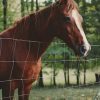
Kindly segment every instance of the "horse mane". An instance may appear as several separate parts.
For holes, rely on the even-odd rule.
[[[0,33],[0,36],[5,34],[9,34],[9,38],[11,35],[13,38],[16,33],[19,34],[25,34],[27,31],[28,33],[31,32],[31,34],[33,30],[33,32],[36,31],[37,26],[39,29],[38,25],[44,20],[48,19],[49,13],[50,15],[51,9],[50,11],[51,7],[49,6],[45,8],[36,12],[32,12],[31,14],[25,16],[18,20],[14,22],[14,24],[7,29]]]
[[[22,24],[26,26],[26,27],[30,25],[34,25],[38,24],[38,23],[41,19],[42,21],[44,17],[44,20],[50,13],[51,10],[47,10],[52,8],[49,8],[52,6],[47,6],[46,8],[39,10],[35,12],[30,13],[30,14],[23,17],[19,20],[14,23],[15,28],[16,26],[19,27],[23,27],[21,26]],[[40,19],[40,17],[41,17],[41,18]]]

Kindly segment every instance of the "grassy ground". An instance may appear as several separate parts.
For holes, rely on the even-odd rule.
[[[85,87],[73,87],[75,86],[71,87],[73,86],[68,87],[64,88],[66,87],[51,87],[37,88],[33,86],[30,96],[30,100],[100,100],[100,84],[98,85],[93,85]],[[95,82],[95,77],[94,72],[95,74],[94,70],[92,73],[92,71],[88,71],[87,74],[87,83],[90,83]],[[63,85],[61,84],[64,84],[63,72],[61,71],[60,71],[56,78],[57,85],[59,84]],[[50,86],[51,82],[51,75],[44,74],[44,84],[47,85],[49,84]],[[71,70],[70,73],[70,82],[73,83],[71,84],[76,83],[76,78],[74,72],[74,70]],[[16,91],[14,100],[18,100],[18,96],[17,91]],[[83,77],[82,73],[81,76],[80,83],[83,83],[83,79],[82,75]],[[0,94],[0,99],[1,97],[1,92]],[[0,100],[2,100],[1,98]]]
[[[30,96],[30,100],[100,100],[100,87],[94,87],[90,88],[46,88],[38,89],[40,88],[36,89],[33,89]],[[99,98],[97,99],[94,98]]]
[[[81,87],[79,88],[80,87],[72,88],[73,87],[67,88],[59,88],[57,87],[55,88],[51,87],[53,88],[48,87],[42,88],[37,88],[33,87],[33,88],[30,95],[30,100],[100,100],[100,85],[98,86]],[[14,100],[18,100],[17,95],[16,93]]]
[[[98,85],[93,85],[85,87],[68,87],[64,88],[63,86],[63,88],[57,87],[49,87],[41,88],[33,87],[30,94],[30,100],[100,100],[100,84]],[[16,91],[14,100],[18,100],[18,98],[17,91]],[[0,94],[0,99],[1,97],[1,92]],[[0,100],[2,100],[1,98]]]

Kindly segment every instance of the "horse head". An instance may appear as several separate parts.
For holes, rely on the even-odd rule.
[[[88,42],[83,29],[82,25],[83,19],[78,10],[78,7],[76,3],[74,2],[76,1],[70,0],[59,0],[59,1],[55,3],[53,11],[54,13],[51,15],[53,16],[52,19],[53,23],[52,25],[55,35],[56,36],[61,39],[72,49],[73,49],[76,55],[85,57],[86,55],[87,57],[89,50],[90,52],[91,47],[89,43]]]

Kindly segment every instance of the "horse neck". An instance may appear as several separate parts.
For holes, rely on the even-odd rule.
[[[32,55],[34,56],[35,60],[39,59],[46,50],[48,46],[49,46],[53,39],[54,35],[53,35],[49,25],[49,20],[51,12],[51,8],[49,7],[45,9],[34,14],[30,14],[30,15],[23,18],[14,25],[14,26],[3,32],[2,31],[2,36],[6,38],[12,38],[16,39],[27,40],[31,41],[30,43],[32,42],[33,44],[33,42],[37,44],[38,42],[38,45],[32,46],[30,52],[31,50]],[[38,56],[37,58],[37,54],[38,52]]]
[[[38,47],[38,58],[42,56],[42,55],[46,50],[52,41],[54,37],[54,36],[51,30],[53,29],[49,28],[52,26],[49,25],[50,23],[49,24],[50,20],[51,15],[50,17],[51,13],[51,9],[53,9],[49,7],[41,11],[36,13],[35,16],[35,19],[33,19],[35,24],[31,24],[34,25],[34,33],[32,29],[32,31],[30,35],[32,35],[30,37],[32,38],[29,40],[36,41],[37,41],[38,44],[36,48]],[[32,15],[30,16],[34,16],[35,15]],[[32,18],[34,17],[30,17]]]
[[[51,13],[51,7],[48,7],[40,11],[35,13],[36,14],[30,15],[35,17],[33,18],[32,16],[30,20],[34,21],[33,22],[31,25],[32,29],[31,27],[31,35],[30,33],[31,37],[30,35],[32,41],[33,40],[34,40],[42,42],[47,42],[51,41],[54,36],[53,35],[51,31],[52,29],[50,31],[50,25],[49,25]],[[34,30],[33,28],[34,26]]]

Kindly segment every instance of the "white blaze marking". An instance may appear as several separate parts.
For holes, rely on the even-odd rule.
[[[86,52],[84,55],[85,57],[87,54],[87,53],[90,49],[90,44],[88,42],[83,29],[82,26],[81,21],[82,23],[82,18],[80,14],[79,14],[77,10],[73,9],[75,10],[72,10],[72,17],[74,18],[76,25],[79,30],[81,35],[82,35],[84,43],[84,45],[87,51]]]

